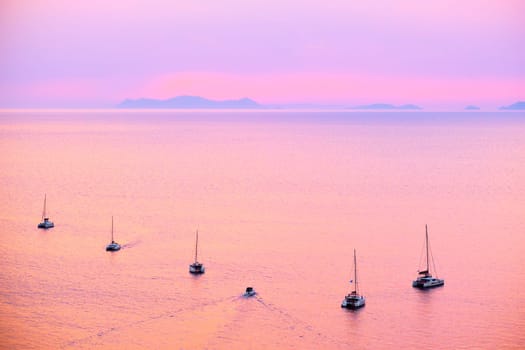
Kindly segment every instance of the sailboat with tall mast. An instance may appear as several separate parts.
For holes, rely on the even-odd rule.
[[[349,309],[357,309],[365,306],[365,297],[359,293],[357,274],[356,250],[354,248],[354,280],[349,282],[351,283],[353,282],[355,287],[354,290],[347,294],[342,302],[341,307]]]
[[[46,213],[46,206],[47,196],[45,193],[44,202],[44,203],[41,222],[38,224],[38,228],[41,228],[46,229],[54,227],[54,223],[53,222],[49,220],[49,218]]]
[[[198,262],[198,229],[196,232],[195,251],[195,259],[193,263],[189,265],[189,272],[193,274],[203,274],[205,271],[204,265],[202,263]]]
[[[422,271],[418,271],[418,275],[417,279],[413,281],[412,286],[417,288],[424,289],[436,287],[444,285],[444,279],[437,278],[437,272],[434,278],[430,272],[430,261],[431,251],[429,252],[429,248],[428,229],[426,224],[425,227],[426,233],[425,238],[426,264],[426,269]],[[436,270],[434,265],[434,272]],[[432,258],[432,264],[433,262],[433,256]]]
[[[120,244],[114,241],[114,228],[113,217],[112,215],[111,233],[111,243],[106,246],[106,251],[117,251],[121,249],[121,248]]]

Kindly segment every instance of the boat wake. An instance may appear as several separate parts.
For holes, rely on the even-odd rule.
[[[98,338],[109,336],[113,333],[121,331],[146,324],[150,322],[154,322],[162,319],[176,317],[185,313],[201,310],[210,307],[217,306],[222,303],[235,303],[241,308],[238,313],[240,320],[232,321],[235,325],[237,321],[242,323],[247,314],[244,309],[245,303],[238,303],[242,300],[247,302],[252,299],[258,304],[262,305],[268,312],[279,315],[278,317],[288,326],[284,327],[289,331],[296,333],[298,337],[307,339],[314,337],[321,339],[326,346],[336,348],[341,347],[341,345],[350,345],[343,342],[339,339],[335,339],[327,335],[320,332],[317,328],[295,316],[286,310],[266,301],[259,295],[254,295],[253,297],[247,298],[242,295],[235,295],[192,305],[193,306],[183,307],[168,311],[116,326],[106,328],[86,337],[75,339],[63,344],[62,349],[88,346]]]
[[[143,242],[140,240],[135,240],[137,241],[128,242],[130,243],[122,244],[121,247],[122,249],[131,248],[132,248],[138,245]]]
[[[179,308],[174,310],[164,312],[160,314],[154,315],[119,326],[115,327],[109,327],[89,336],[72,340],[61,346],[62,349],[80,346],[83,344],[90,342],[97,337],[103,337],[113,332],[122,330],[153,321],[161,319],[174,317],[178,314],[199,309],[206,307],[214,306],[221,303],[229,301],[233,301],[238,298],[236,295],[224,298],[213,300],[188,307]]]
[[[259,294],[249,298],[242,296],[236,299],[253,299],[270,312],[274,314],[278,314],[283,323],[288,325],[286,328],[303,335],[299,335],[300,338],[309,337],[313,336],[322,339],[324,344],[334,344],[334,348],[338,348],[342,345],[346,346],[350,346],[351,344],[345,342],[340,339],[336,339],[320,332],[316,327],[305,321],[293,315],[288,311],[264,300]],[[332,346],[328,345],[326,346],[330,347]]]

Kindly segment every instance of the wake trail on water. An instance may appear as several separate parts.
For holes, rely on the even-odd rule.
[[[334,343],[340,346],[344,345],[346,347],[352,344],[345,342],[340,339],[329,336],[319,331],[316,327],[305,321],[295,316],[285,309],[274,305],[274,304],[265,301],[263,297],[257,294],[252,297],[239,296],[236,300],[243,299],[253,299],[262,306],[269,311],[274,314],[278,314],[283,322],[289,325],[288,329],[295,331],[302,329],[307,333],[311,334],[312,336],[319,337],[328,343]],[[304,336],[299,336],[302,338]]]
[[[229,302],[237,303],[242,300],[248,302],[252,299],[273,314],[278,314],[281,319],[288,327],[291,331],[298,331],[302,329],[313,336],[322,338],[325,342],[332,343],[339,345],[350,345],[349,343],[343,342],[339,339],[335,339],[327,335],[322,333],[309,323],[293,315],[285,309],[278,307],[271,303],[265,301],[259,294],[250,297],[239,295],[235,295],[208,301],[187,307],[182,307],[155,315],[153,315],[117,326],[105,328],[91,335],[85,337],[72,340],[61,346],[62,349],[70,347],[79,346],[99,337],[103,337],[113,332],[124,330],[128,328],[134,327],[145,323],[162,319],[174,317],[179,314],[192,311],[204,307],[216,306],[222,303]],[[301,334],[299,337],[304,338]],[[246,315],[242,311],[241,314]]]
[[[165,312],[160,314],[154,315],[118,326],[114,327],[109,327],[99,331],[95,334],[90,335],[85,337],[72,340],[61,346],[62,349],[89,342],[90,340],[95,338],[104,336],[112,332],[122,330],[152,321],[158,320],[164,318],[174,317],[178,314],[198,309],[204,307],[214,306],[227,301],[233,301],[240,297],[236,296],[231,296],[214,300],[213,300],[188,307],[183,307],[173,310]]]
[[[140,240],[137,240],[121,245],[121,248],[124,249],[132,248],[142,243],[142,241]]]

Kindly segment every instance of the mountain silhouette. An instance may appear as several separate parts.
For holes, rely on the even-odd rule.
[[[481,108],[477,106],[473,105],[469,105],[464,108],[466,110],[480,110]]]
[[[515,103],[508,106],[504,106],[500,107],[500,110],[525,110],[525,101],[517,101],[519,102],[515,102]]]
[[[174,108],[189,109],[246,109],[263,108],[263,106],[248,98],[243,98],[236,100],[212,100],[197,96],[178,96],[172,98],[163,100],[157,99],[142,98],[138,99],[127,99],[121,102],[117,107],[119,108],[123,108],[168,109]]]
[[[380,103],[375,103],[377,104],[360,105],[360,106],[351,107],[351,109],[361,109],[382,110],[421,110],[422,108],[416,105],[411,104],[407,104],[396,106],[396,105]]]

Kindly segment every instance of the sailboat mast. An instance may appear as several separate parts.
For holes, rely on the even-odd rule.
[[[358,284],[357,273],[356,256],[356,251],[354,248],[354,273],[355,285],[355,289],[358,294]]]
[[[44,202],[42,217],[42,222],[46,216],[46,196],[47,196],[45,193]]]
[[[427,273],[431,273],[429,271],[429,257],[428,240],[428,232],[427,225],[425,225],[426,233],[426,267]]]
[[[111,232],[111,241],[113,244],[114,240],[113,233],[114,230],[113,217],[112,215],[112,219]]]
[[[196,238],[195,253],[195,262],[197,262],[197,258],[198,246],[198,229],[196,232]]]

